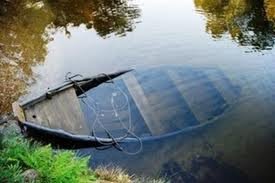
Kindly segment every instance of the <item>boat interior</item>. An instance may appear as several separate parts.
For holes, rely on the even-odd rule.
[[[228,110],[233,103],[237,100],[240,93],[239,87],[231,83],[230,79],[219,70],[210,68],[203,69],[190,67],[158,67],[139,70],[126,71],[108,75],[100,75],[95,77],[76,80],[72,78],[60,86],[48,91],[40,97],[18,105],[14,105],[14,109],[22,121],[30,122],[40,126],[52,129],[60,129],[72,134],[94,136],[101,138],[117,138],[125,136],[123,135],[142,137],[160,136],[180,130],[185,129],[198,127],[208,122],[212,122]]]

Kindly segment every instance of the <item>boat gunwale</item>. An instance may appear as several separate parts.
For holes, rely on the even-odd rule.
[[[45,99],[49,99],[53,96],[63,91],[72,87],[74,87],[78,96],[89,90],[103,83],[113,79],[117,77],[133,70],[134,69],[130,69],[128,70],[124,70],[109,74],[99,74],[95,76],[91,77],[87,77],[79,80],[72,80],[66,81],[63,83],[49,90],[43,94],[39,96],[24,102],[19,103],[19,105],[23,110],[31,106],[41,102],[45,100]],[[83,91],[78,91],[79,87],[83,87],[84,86],[88,86],[83,89]]]

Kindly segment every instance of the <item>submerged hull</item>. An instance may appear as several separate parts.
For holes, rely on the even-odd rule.
[[[233,104],[238,100],[240,93],[240,89],[220,70],[209,68],[177,67],[162,67],[131,71],[125,71],[113,74],[81,80],[74,80],[56,88],[36,99],[25,103],[20,106],[24,117],[20,124],[27,134],[35,138],[49,141],[63,147],[73,148],[106,146],[124,142],[146,140],[159,138],[187,131],[193,130],[214,122],[232,108]]]

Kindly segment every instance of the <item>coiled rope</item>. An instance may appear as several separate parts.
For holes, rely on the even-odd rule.
[[[65,75],[65,80],[70,82],[80,90],[82,94],[78,97],[84,105],[86,105],[91,112],[95,114],[95,117],[93,121],[89,121],[92,125],[92,135],[96,140],[98,143],[106,147],[107,146],[112,146],[121,151],[129,155],[135,155],[139,153],[143,150],[143,144],[141,138],[136,135],[136,134],[132,132],[132,122],[131,109],[129,99],[125,92],[118,86],[115,83],[111,77],[107,74],[100,74],[103,75],[109,79],[110,80],[104,83],[109,83],[115,86],[116,90],[120,92],[125,99],[126,102],[122,105],[122,107],[117,108],[116,105],[114,98],[115,97],[114,93],[112,93],[111,98],[111,105],[112,109],[111,110],[101,109],[97,107],[97,103],[91,96],[87,95],[85,91],[83,89],[73,78],[79,77],[83,77],[82,75],[78,74],[71,76],[69,76],[73,73],[69,72]],[[119,122],[122,127],[126,132],[125,134],[119,137],[114,137],[110,131],[105,127],[103,123],[100,119],[99,116],[104,112],[113,113],[118,119]],[[128,136],[132,136],[133,138],[137,139],[139,143],[139,146],[138,150],[134,152],[130,152],[126,150],[122,147],[120,143],[122,143],[125,138],[130,137]],[[111,140],[111,142],[110,143],[102,142],[99,138],[96,133],[96,127],[98,123],[100,126]],[[125,124],[121,119],[120,114],[119,116],[119,111],[125,108],[127,105],[127,112],[129,117],[128,124],[129,125],[125,125]],[[87,101],[83,100],[87,98]]]

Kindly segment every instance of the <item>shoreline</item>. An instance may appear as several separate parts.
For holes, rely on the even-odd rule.
[[[53,153],[49,158],[43,160],[41,166],[45,166],[45,168],[53,166],[47,162],[50,158],[64,157],[70,155],[70,157],[67,161],[69,167],[74,165],[77,167],[79,163],[85,164],[87,157],[77,157],[74,151],[68,150],[56,149],[58,150],[52,149],[50,145],[44,146],[41,145],[32,140],[27,139],[22,136],[18,125],[16,120],[10,120],[2,116],[0,119],[0,151],[4,151],[1,161],[6,158],[7,161],[3,163],[4,169],[7,162],[11,167],[16,165],[11,162],[7,159],[14,159],[20,166],[17,171],[18,175],[13,174],[14,172],[8,169],[6,173],[12,174],[8,177],[5,177],[4,172],[0,173],[0,178],[10,178],[9,181],[18,182],[12,177],[16,177],[24,182],[42,182],[47,175],[43,174],[43,171],[39,170],[39,167],[31,166],[31,164],[36,164],[43,159],[43,153],[41,157],[37,159],[34,153],[42,150]],[[91,169],[88,165],[88,161],[85,168],[82,167],[82,171],[86,172],[90,175],[84,174],[79,179],[86,178],[92,180],[87,182],[108,183],[146,183],[164,183],[167,181],[160,179],[153,179],[145,177],[137,177],[134,175],[130,175],[126,173],[126,171],[118,167],[105,166],[100,166],[95,169]],[[28,154],[32,157],[32,162],[23,158],[23,160],[19,157],[24,156],[24,152]],[[65,171],[68,167],[52,167],[57,171]],[[73,178],[66,181],[74,183]],[[56,179],[49,175],[49,178]],[[5,143],[8,144],[5,147]],[[16,139],[14,142],[14,138]],[[63,177],[59,177],[60,179]],[[56,181],[52,181],[53,183]],[[85,183],[86,181],[82,182]],[[54,164],[56,163],[52,162]]]

